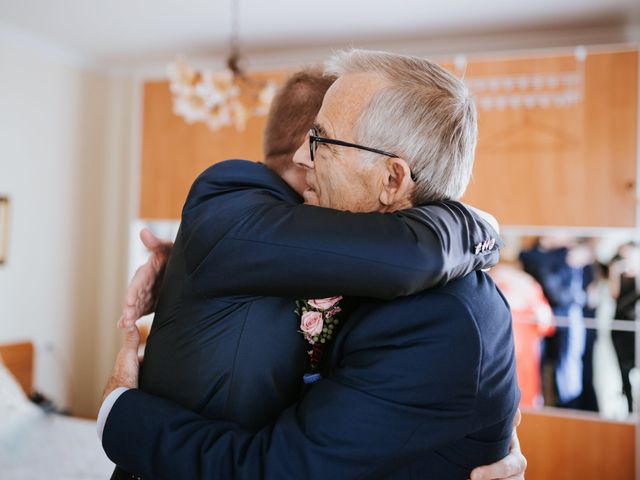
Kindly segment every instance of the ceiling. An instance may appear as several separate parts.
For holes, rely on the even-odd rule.
[[[557,26],[623,24],[637,18],[640,0],[545,0],[527,1],[505,0],[459,0],[452,2],[429,0],[328,0],[316,1],[286,0],[239,0],[241,46],[251,50],[327,45],[349,44],[368,39],[419,38],[470,32],[481,32]],[[0,0],[0,24],[81,55],[100,61],[116,62],[151,56],[183,54],[205,54],[224,50],[228,44],[231,12],[229,0]]]

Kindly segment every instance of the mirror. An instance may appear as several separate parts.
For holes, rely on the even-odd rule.
[[[538,237],[526,236],[513,230],[502,233],[507,244],[500,263],[490,273],[512,307],[518,379],[522,394],[521,408],[557,407],[597,412],[604,418],[623,420],[634,411],[640,389],[640,372],[635,366],[636,334],[639,306],[640,245],[632,232],[614,231],[597,236],[581,237],[558,231]]]

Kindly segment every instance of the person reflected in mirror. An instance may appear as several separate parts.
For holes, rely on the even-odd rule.
[[[593,370],[592,366],[594,335],[587,332],[584,321],[584,308],[587,303],[587,294],[585,288],[585,268],[593,262],[593,255],[588,248],[571,235],[558,234],[544,236],[537,239],[531,248],[520,253],[520,257],[524,270],[538,281],[551,308],[555,317],[559,319],[555,333],[544,340],[542,346],[543,379],[551,377],[551,389],[545,392],[545,400],[558,407],[597,411],[598,407],[593,384]],[[545,374],[546,368],[550,368],[550,375]]]
[[[630,242],[621,246],[610,264],[609,271],[609,283],[610,293],[616,303],[614,319],[618,320],[631,321],[638,321],[638,301],[640,297],[639,291],[640,267],[640,246],[636,243]],[[635,367],[635,332],[612,330],[611,335],[620,369],[622,384],[622,393],[626,397],[629,413],[633,413],[633,389],[630,379],[632,371]]]

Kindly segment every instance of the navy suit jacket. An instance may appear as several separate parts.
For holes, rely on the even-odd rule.
[[[318,297],[341,293],[389,298],[419,291],[495,262],[496,251],[484,256],[472,252],[474,245],[496,234],[456,202],[441,203],[396,214],[351,214],[302,205],[278,177],[261,165],[233,160],[212,167],[195,182],[183,211],[182,225],[168,266],[160,303],[148,345],[141,380],[143,390],[166,397],[206,417],[234,421],[234,426],[253,430],[275,420],[280,412],[298,398],[301,374],[305,366],[305,345],[296,329],[292,298],[255,297],[259,294],[286,295],[295,298]],[[166,478],[201,478],[189,469],[183,470],[177,451],[171,455],[182,474],[166,473]],[[122,461],[122,466],[151,478],[165,478],[160,470],[149,471]],[[242,478],[241,471],[218,471],[214,468],[203,477]],[[390,329],[410,327],[406,312],[397,310],[398,320],[389,322]],[[385,463],[371,471],[398,470],[400,464]],[[294,479],[303,472],[300,465],[292,470]],[[264,475],[282,478],[283,472],[278,470]],[[333,373],[340,357],[334,357]],[[401,388],[414,390],[410,383]],[[246,478],[256,478],[254,470]],[[311,392],[321,391],[314,385]],[[433,303],[425,297],[422,303]],[[352,466],[359,464],[354,456]],[[420,457],[425,460],[423,447]]]

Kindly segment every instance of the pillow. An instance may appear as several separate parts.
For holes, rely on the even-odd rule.
[[[40,409],[29,400],[23,391],[20,385],[2,361],[0,356],[0,420],[0,440],[6,439],[12,436],[18,432],[33,418],[41,414]]]

